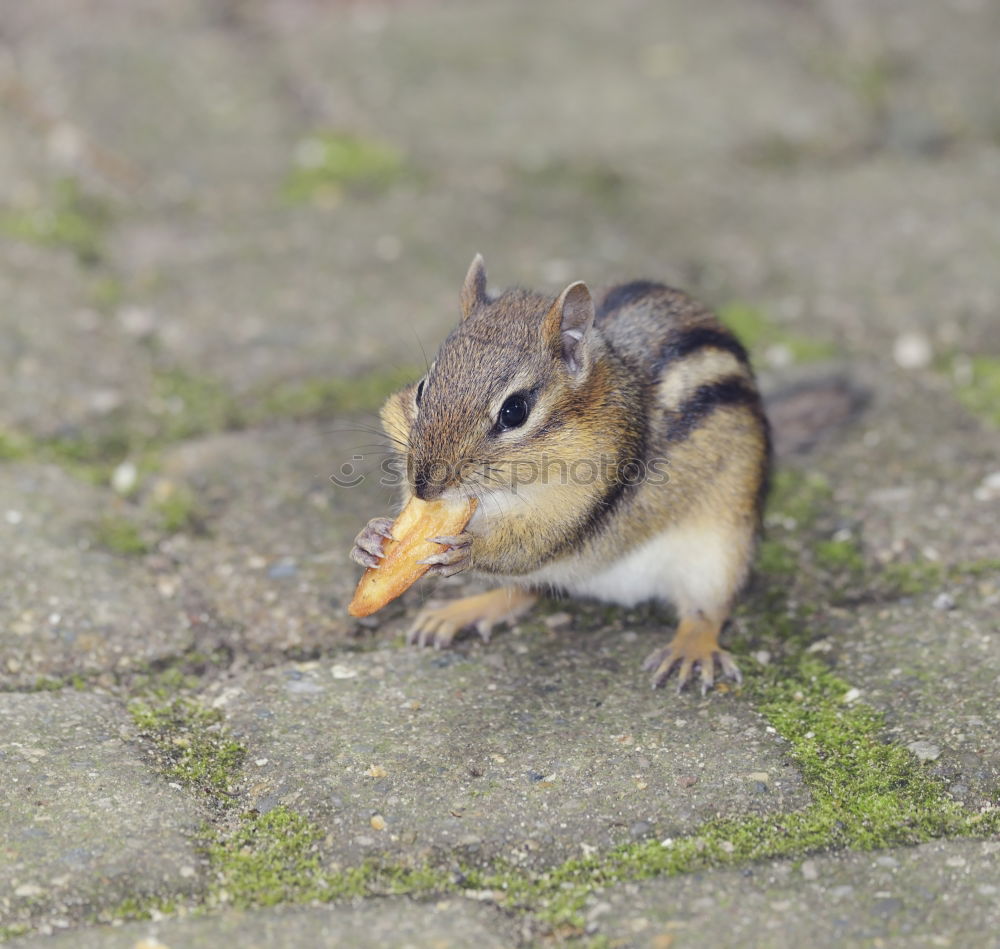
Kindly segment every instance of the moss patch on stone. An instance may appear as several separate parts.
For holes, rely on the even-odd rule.
[[[953,366],[953,374],[955,378],[956,396],[967,409],[995,426],[1000,427],[1000,357],[984,355],[976,355]]]
[[[389,395],[420,377],[423,370],[417,366],[408,366],[387,371],[366,373],[357,377],[316,379],[279,384],[257,398],[251,412],[255,421],[277,418],[305,419],[377,411]]]
[[[138,700],[129,703],[129,711],[139,732],[152,743],[160,769],[165,776],[210,795],[216,805],[229,806],[246,752],[242,745],[229,737],[224,728],[222,712],[207,708],[192,699],[180,697],[159,704]]]
[[[883,566],[873,581],[874,588],[881,595],[887,597],[912,596],[939,590],[946,583],[957,583],[1000,573],[1000,558],[985,558],[951,564],[928,560],[900,561]]]
[[[142,556],[148,552],[149,546],[137,525],[129,519],[120,515],[109,515],[102,518],[95,523],[93,531],[93,540],[96,545],[115,554],[128,557]]]
[[[293,202],[311,202],[321,204],[336,204],[345,192],[367,194],[382,192],[394,185],[407,173],[407,165],[402,153],[392,144],[349,133],[336,131],[319,131],[305,138],[296,146],[293,168],[285,182],[285,196]]]
[[[805,363],[825,360],[837,355],[837,347],[831,342],[809,338],[783,329],[759,308],[738,302],[731,302],[721,307],[718,312],[720,319],[750,349],[760,353],[776,348],[782,348],[793,363]]]
[[[160,529],[169,535],[183,532],[200,533],[205,532],[205,518],[200,504],[194,492],[185,485],[169,481],[162,481],[160,490],[154,490],[151,504],[158,520]]]
[[[243,410],[239,402],[222,382],[211,377],[192,374],[178,368],[158,371],[154,378],[152,395],[155,408],[156,430],[151,433],[151,441],[158,443],[170,443],[213,432],[241,428],[245,423]]]
[[[214,878],[210,893],[210,901],[227,903],[242,908],[329,899],[330,887],[323,869],[319,849],[323,833],[303,817],[280,805],[264,814],[252,814],[244,817],[234,832],[227,834],[207,834],[208,842],[203,846]]]
[[[73,252],[81,263],[91,265],[99,263],[103,255],[104,234],[111,217],[108,204],[84,190],[76,178],[66,177],[55,182],[48,191],[42,194],[37,203],[0,211],[0,233],[16,239],[49,247],[64,248]]]
[[[837,539],[820,540],[815,546],[815,556],[818,563],[829,570],[838,571],[861,572],[865,567],[864,558],[857,540],[853,538]]]
[[[30,455],[32,446],[30,439],[17,432],[0,429],[0,462],[20,460]]]

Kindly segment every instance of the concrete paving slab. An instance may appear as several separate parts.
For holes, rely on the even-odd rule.
[[[141,558],[117,555],[99,546],[99,526],[104,516],[122,517],[110,492],[101,490],[52,466],[21,463],[0,467],[0,571],[5,581],[0,606],[0,682],[5,687],[32,687],[40,677],[82,676],[127,670],[188,648],[192,641],[191,626],[183,604],[165,598],[154,573],[146,569]]]
[[[188,894],[195,888],[199,859],[190,840],[204,816],[188,793],[159,779],[141,758],[135,746],[129,720],[120,704],[101,695],[65,691],[58,693],[0,695],[0,834],[0,927],[27,921],[65,926],[98,909],[114,907],[127,898]]]
[[[312,664],[283,666],[227,684],[218,699],[235,734],[248,745],[250,766],[246,805],[265,810],[281,802],[312,817],[327,829],[336,859],[352,863],[374,853],[462,860],[478,864],[498,856],[515,864],[549,865],[573,855],[653,835],[670,836],[687,832],[709,817],[781,811],[806,805],[808,797],[780,742],[745,701],[716,695],[706,700],[651,689],[638,667],[655,642],[647,635],[564,628],[556,633],[534,629],[495,638],[489,646],[470,645],[445,653],[386,647]]]
[[[230,649],[281,656],[286,650],[301,655],[337,648],[359,628],[344,609],[361,570],[348,558],[353,538],[370,517],[393,509],[392,489],[379,485],[378,451],[355,461],[374,437],[355,428],[356,419],[276,427],[271,430],[235,433],[188,441],[165,454],[161,478],[192,492],[205,523],[203,535],[182,532],[161,543],[161,552],[171,565],[169,576],[177,598],[201,597],[219,629],[218,644]],[[357,487],[339,488],[329,480],[346,466],[366,472],[365,480]]]
[[[490,949],[509,949],[520,944],[518,921],[464,899],[454,898],[423,904],[403,899],[386,898],[355,905],[268,910],[247,912],[230,911],[204,917],[77,930],[71,933],[16,941],[11,946],[93,949],[212,949],[231,941],[245,949],[296,949],[300,947],[349,946],[361,949],[379,949],[387,945],[404,949],[448,949],[472,944]]]
[[[1000,946],[1000,871],[998,867],[1000,840],[980,842],[936,842],[905,850],[812,857],[798,863],[781,861],[736,872],[697,874],[687,877],[617,887],[594,897],[589,910],[591,932],[604,936],[612,946],[681,948],[705,945],[706,938],[719,947],[755,945],[765,949],[802,946],[878,947]]]

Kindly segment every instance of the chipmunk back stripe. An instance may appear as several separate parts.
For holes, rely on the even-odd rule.
[[[689,399],[684,402],[674,414],[666,437],[669,442],[683,441],[700,425],[703,420],[717,408],[728,406],[743,405],[751,408],[757,417],[763,417],[760,397],[750,380],[743,376],[733,376],[700,386]]]
[[[683,358],[696,351],[707,348],[730,352],[742,365],[749,366],[749,356],[742,344],[729,331],[709,326],[697,326],[680,330],[671,333],[660,350],[651,370],[657,375],[670,363]]]
[[[670,291],[666,284],[645,280],[637,280],[615,287],[609,291],[601,302],[597,310],[596,317],[598,321],[608,314],[631,304],[645,300],[652,291]]]

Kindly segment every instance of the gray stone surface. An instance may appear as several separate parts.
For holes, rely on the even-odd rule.
[[[657,641],[651,637],[569,629],[552,632],[535,630],[496,638],[490,645],[443,653],[385,648],[301,667],[285,666],[228,686],[220,698],[235,734],[247,743],[252,763],[246,805],[266,810],[280,802],[311,815],[328,830],[337,859],[354,862],[370,853],[390,852],[414,855],[455,852],[471,863],[498,856],[515,864],[542,865],[637,838],[682,834],[711,816],[769,812],[803,806],[808,800],[799,777],[783,755],[781,744],[744,700],[698,700],[650,690],[639,665]]]
[[[149,392],[150,358],[116,322],[94,308],[96,277],[83,272],[70,253],[48,252],[5,239],[0,225],[0,296],[16,319],[7,319],[0,323],[0,428],[17,427],[37,435],[73,437],[86,425],[108,425],[114,415]]]
[[[1000,784],[1000,710],[996,699],[1000,680],[1000,579],[996,576],[959,588],[947,583],[944,588],[955,590],[956,606],[950,611],[934,606],[935,594],[930,592],[904,603],[860,607],[848,632],[830,641],[839,654],[839,672],[860,689],[866,701],[885,711],[890,738],[909,747],[922,742],[923,757],[932,773],[944,779],[952,795],[977,809],[996,802]]]
[[[184,605],[165,597],[155,575],[138,560],[115,555],[96,546],[95,529],[102,517],[126,515],[125,503],[53,466],[21,463],[0,467],[0,573],[5,581],[0,604],[0,686],[32,686],[40,676],[54,677],[124,671],[185,649],[193,638]]]
[[[607,936],[611,945],[665,948],[703,946],[707,938],[717,947],[753,946],[768,949],[803,946],[872,947],[982,947],[988,949],[1000,946],[1000,840],[977,842],[937,842],[909,849],[808,858],[800,863],[780,862],[752,866],[741,872],[718,872],[617,887],[595,896],[588,910],[591,931]]]
[[[35,918],[66,926],[93,910],[114,906],[127,898],[187,894],[197,886],[198,858],[189,839],[204,816],[186,791],[162,782],[140,757],[127,716],[118,702],[100,695],[65,692],[57,694],[0,694],[0,862],[0,927]]]
[[[162,478],[192,491],[205,522],[201,536],[182,532],[164,541],[161,547],[176,600],[199,597],[210,610],[219,645],[269,654],[336,648],[356,626],[345,610],[357,576],[349,552],[361,509],[391,510],[392,492],[372,476],[356,487],[338,489],[329,479],[345,465],[372,466],[378,457],[352,461],[374,437],[345,421],[329,425],[283,425],[270,430],[232,433],[188,441],[165,454]]]
[[[870,566],[864,580],[871,584],[877,565],[915,564],[915,591],[873,598],[858,580],[846,587],[843,604],[831,612],[833,633],[827,641],[839,675],[861,690],[865,700],[887,713],[888,734],[905,746],[921,740],[935,744],[940,754],[927,766],[946,781],[954,795],[975,808],[996,801],[1000,780],[1000,715],[995,698],[1000,679],[1000,495],[982,487],[999,467],[1000,436],[973,421],[938,390],[916,383],[911,374],[890,368],[888,379],[873,383],[874,398],[854,437],[824,451],[812,462],[830,481],[840,521],[829,526],[857,539]],[[950,565],[980,565],[983,572],[972,575],[949,573]]]
[[[431,903],[418,903],[404,899],[386,898],[355,905],[245,912],[229,911],[215,916],[87,929],[52,936],[15,941],[11,946],[95,949],[214,949],[229,942],[245,949],[292,949],[343,946],[372,949],[390,946],[400,949],[447,949],[475,945],[490,949],[508,949],[521,943],[518,921],[494,909],[483,907],[462,898],[450,898]]]
[[[838,673],[887,716],[887,738],[907,746],[970,808],[998,801],[998,575],[931,577],[919,592],[901,597],[870,588],[880,564],[921,559],[950,565],[1000,556],[1000,435],[954,398],[972,355],[1000,356],[1000,173],[996,68],[1000,6],[975,0],[786,3],[728,0],[709,5],[639,0],[377,3],[38,0],[5,6],[0,33],[0,451],[11,427],[33,435],[129,439],[141,480],[129,499],[35,456],[0,469],[0,689],[32,689],[40,676],[84,676],[87,688],[135,689],[130,670],[160,660],[169,667],[186,653],[214,653],[197,691],[224,711],[250,748],[240,804],[269,808],[282,800],[329,831],[328,855],[349,862],[384,850],[407,862],[435,853],[479,862],[497,856],[537,866],[638,835],[681,833],[706,817],[800,807],[808,796],[746,697],[650,694],[637,663],[665,634],[661,616],[572,609],[573,628],[551,629],[535,617],[487,647],[467,642],[445,656],[398,648],[400,631],[432,587],[421,585],[364,626],[342,614],[358,571],[346,559],[351,537],[370,516],[392,511],[391,492],[371,481],[345,492],[327,481],[364,441],[353,415],[294,424],[254,417],[250,430],[218,433],[227,420],[209,411],[178,443],[142,450],[186,410],[160,383],[176,376],[210,392],[218,380],[247,407],[273,384],[379,378],[422,363],[456,319],[456,289],[473,250],[485,252],[495,282],[546,286],[650,275],[690,288],[714,305],[736,300],[761,308],[781,331],[832,345],[840,365],[872,394],[863,418],[802,463],[829,480],[835,496],[814,532],[859,539],[866,575],[834,589],[813,583],[808,605]],[[593,920],[615,939],[663,946],[720,931],[772,937],[810,945],[816,931],[868,943],[919,945],[924,935],[979,946],[997,926],[991,859],[980,844],[946,843],[903,853],[814,858],[815,881],[782,863],[617,891]],[[146,820],[106,874],[52,870],[49,844],[1,864],[21,875],[0,897],[48,927],[124,898],[204,886],[153,854],[188,852],[193,817],[187,797],[150,776],[120,734],[121,712],[94,694],[0,697],[32,740],[38,762],[90,760],[85,782],[111,782],[124,813]],[[452,901],[446,910],[391,901],[353,910],[270,911],[152,927],[171,946],[297,932],[304,941],[410,925],[419,939],[515,941],[490,912]],[[311,203],[290,202],[283,188],[304,142],[323,129],[390,144],[405,170],[387,190],[330,190]],[[139,523],[150,553],[124,558],[93,545],[95,520],[110,515]],[[198,517],[177,532],[163,529],[154,499],[171,486],[192,493]],[[788,376],[789,347],[763,342],[753,355],[775,386]],[[75,708],[87,753],[70,751],[57,709]],[[62,937],[141,942],[149,926]],[[69,792],[16,807],[71,807],[88,798]],[[107,824],[62,824],[103,847]],[[764,618],[750,615],[738,627],[768,644]],[[60,206],[60,179],[76,179],[80,202]],[[649,894],[648,928],[632,929]]]

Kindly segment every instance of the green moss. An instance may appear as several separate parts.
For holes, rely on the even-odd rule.
[[[102,923],[151,920],[154,915],[163,916],[175,913],[178,908],[177,902],[171,899],[157,896],[129,896],[113,907],[102,910],[91,917],[90,922],[95,923]]]
[[[192,491],[183,485],[172,484],[170,490],[154,499],[153,506],[159,518],[161,530],[170,534],[185,532],[203,532],[204,520],[197,499]]]
[[[767,574],[782,575],[790,575],[796,571],[798,564],[798,559],[794,551],[784,544],[771,538],[767,538],[760,544],[756,560],[757,569]]]
[[[329,888],[319,855],[319,844],[323,837],[322,832],[304,818],[281,805],[265,814],[246,815],[232,835],[213,838],[203,847],[215,879],[213,887],[216,898],[224,891],[226,901],[238,907],[271,906],[286,902],[305,902],[329,898]]]
[[[792,529],[810,528],[829,508],[832,497],[832,489],[824,476],[813,473],[804,473],[794,469],[782,469],[774,473],[766,511],[768,522],[789,522]]]
[[[299,418],[327,417],[342,414],[376,411],[389,395],[418,378],[423,373],[419,367],[410,366],[383,372],[370,372],[357,377],[318,379],[276,385],[261,398],[254,412],[255,420],[274,418]]]
[[[107,550],[123,556],[140,556],[148,552],[148,546],[139,529],[133,522],[122,516],[109,515],[102,518],[95,524],[93,534],[94,543]]]
[[[1000,573],[1000,558],[986,558],[947,565],[937,561],[923,560],[892,563],[884,566],[873,582],[878,593],[890,596],[909,596],[938,590],[947,582],[960,582],[984,576]]]
[[[27,923],[14,923],[0,926],[0,942],[11,940],[28,934],[31,930],[31,925]]]
[[[844,702],[849,687],[815,657],[803,654],[753,675],[748,685],[768,720],[791,745],[791,753],[809,787],[813,803],[801,812],[708,821],[688,836],[670,842],[646,841],[584,858],[573,859],[538,877],[518,873],[476,874],[473,885],[503,892],[507,903],[532,910],[552,924],[581,923],[580,913],[590,893],[602,886],[712,867],[736,866],[764,859],[801,856],[817,851],[846,848],[865,850],[918,842],[941,836],[986,835],[998,823],[997,816],[964,812],[906,749],[882,741],[883,722],[877,713],[862,704]]]
[[[77,476],[94,484],[107,485],[116,464],[129,457],[142,453],[142,440],[120,412],[116,415],[88,428],[80,428],[51,437],[35,439],[31,446],[31,456],[56,464]]]
[[[156,372],[153,384],[153,396],[156,406],[157,429],[152,440],[158,443],[169,443],[209,433],[242,427],[245,421],[241,405],[222,382],[211,377],[194,375],[177,368]]]
[[[347,133],[331,132],[316,132],[298,144],[294,168],[286,180],[285,193],[289,200],[300,202],[312,201],[321,203],[336,201],[346,191],[354,193],[373,193],[387,190],[404,176],[407,170],[405,161],[400,151],[390,144]]]
[[[968,370],[956,385],[956,393],[959,399],[967,409],[995,426],[1000,426],[1000,357],[981,355],[971,357],[968,363]]]
[[[110,313],[120,305],[124,296],[124,288],[120,279],[110,274],[105,273],[95,278],[89,288],[90,300],[94,307],[103,313]]]
[[[176,368],[158,370],[154,375],[151,392],[138,405],[112,413],[97,424],[66,429],[54,436],[37,438],[19,431],[0,429],[0,462],[35,458],[56,464],[93,483],[107,486],[117,464],[131,459],[145,475],[159,468],[163,448],[187,439],[285,419],[307,419],[376,411],[390,394],[420,376],[422,370],[416,365],[382,372],[369,372],[357,377],[298,381],[266,387],[238,398],[218,379],[192,374]],[[152,504],[166,533],[203,528],[203,517],[191,492],[180,489],[173,495]],[[112,535],[109,546],[114,547],[116,538]]]
[[[375,861],[368,861],[357,867],[333,870],[325,867],[320,847],[325,835],[322,829],[282,804],[264,814],[253,812],[244,814],[234,831],[220,832],[206,827],[203,851],[208,860],[213,879],[209,894],[209,903],[225,903],[243,908],[299,903],[321,902],[386,894],[428,895],[459,888],[449,872],[426,864],[412,867],[381,865]]]
[[[246,749],[226,735],[221,712],[206,708],[194,700],[181,697],[159,704],[136,700],[130,704],[129,711],[139,731],[152,741],[160,760],[160,768],[166,776],[212,795],[216,803],[226,807],[230,802],[229,794],[238,779]]]
[[[760,309],[738,302],[732,302],[721,307],[718,312],[721,319],[749,349],[761,352],[773,346],[780,346],[786,348],[794,362],[803,363],[818,361],[830,358],[837,354],[837,347],[828,341],[812,339],[786,331],[775,323]]]
[[[46,246],[70,249],[82,263],[90,265],[98,263],[103,255],[104,233],[110,221],[110,212],[106,203],[85,192],[75,178],[64,178],[55,183],[39,205],[25,208],[9,209],[0,213],[0,232],[16,239]]]
[[[831,539],[818,542],[814,548],[816,559],[820,565],[834,571],[848,571],[859,574],[865,567],[864,557],[857,541],[852,538],[841,540]]]
[[[29,439],[19,433],[0,429],[0,462],[18,460],[28,457],[31,452],[32,445]]]

